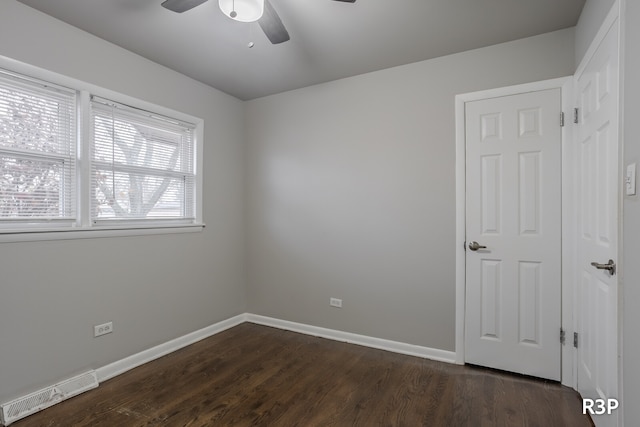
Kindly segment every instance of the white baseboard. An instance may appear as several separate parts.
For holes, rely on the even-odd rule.
[[[247,313],[245,319],[249,322],[319,337],[388,351],[413,356],[449,363],[456,363],[456,354],[455,352],[436,349],[362,335],[319,327],[288,321]]]
[[[454,352],[420,346],[362,335],[319,327],[248,313],[244,313],[225,320],[159,345],[96,369],[98,381],[102,382],[156,359],[245,322],[249,322],[305,334],[364,346],[448,363],[455,363],[456,359]]]
[[[187,346],[245,322],[246,320],[246,314],[241,314],[188,334],[122,359],[100,368],[96,370],[99,382],[102,382],[137,367]]]

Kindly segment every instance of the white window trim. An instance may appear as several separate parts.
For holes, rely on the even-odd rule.
[[[0,243],[27,241],[62,240],[88,238],[184,233],[201,231],[205,226],[203,219],[203,160],[204,120],[196,117],[88,83],[0,55],[0,68],[76,90],[79,94],[77,103],[78,113],[78,139],[77,172],[78,184],[76,188],[78,201],[76,221],[55,220],[25,227],[18,221],[11,226],[0,230]],[[88,142],[91,137],[90,96],[92,95],[111,100],[195,125],[194,133],[195,153],[194,173],[196,177],[195,188],[195,220],[182,223],[181,221],[151,221],[93,224],[89,215],[91,190],[90,185],[91,161]],[[22,224],[30,221],[24,220]]]

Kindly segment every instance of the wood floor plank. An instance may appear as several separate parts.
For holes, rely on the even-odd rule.
[[[234,426],[412,426],[546,426],[579,427],[592,425],[589,418],[581,414],[581,402],[576,392],[556,383],[476,367],[452,365],[309,336],[248,323],[245,323],[104,382],[100,387],[17,422],[16,427],[53,427]]]

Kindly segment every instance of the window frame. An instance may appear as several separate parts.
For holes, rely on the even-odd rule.
[[[0,227],[0,243],[7,242],[74,239],[81,238],[112,237],[140,235],[185,233],[201,231],[205,226],[203,219],[203,160],[204,120],[200,118],[73,78],[11,59],[0,55],[0,68],[28,79],[46,82],[76,91],[76,180],[75,190],[76,208],[76,220],[70,220],[13,220]],[[91,140],[92,136],[91,121],[91,96],[107,99],[133,108],[193,125],[194,153],[194,220],[181,220],[147,219],[132,221],[118,220],[93,222],[91,218]]]
[[[145,143],[145,147],[154,146],[152,142],[173,145],[178,155],[175,160],[180,159],[179,168],[174,167],[167,169],[158,164],[140,165],[123,164],[122,160],[116,161],[97,160],[93,154],[91,158],[91,216],[90,220],[94,226],[109,224],[159,224],[163,223],[172,224],[192,224],[195,220],[195,199],[194,195],[195,187],[195,125],[189,122],[179,121],[174,117],[160,116],[157,111],[153,112],[118,103],[110,99],[105,99],[92,95],[90,112],[91,118],[91,130],[90,151],[95,150],[98,145],[102,146],[105,140],[96,136],[97,117],[104,118],[111,113],[110,122],[130,125],[136,122],[140,125],[154,128],[165,134],[181,135],[179,142],[175,142],[152,140],[150,145]],[[147,178],[182,180],[184,185],[180,207],[182,215],[178,217],[115,217],[111,218],[95,216],[96,201],[94,172],[98,169],[123,174],[132,174]],[[115,149],[115,129],[110,141],[111,149]],[[186,135],[188,142],[183,141]]]

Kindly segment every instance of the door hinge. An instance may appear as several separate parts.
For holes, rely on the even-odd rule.
[[[576,108],[574,108],[574,123],[577,124],[579,123],[579,110],[576,106]]]
[[[562,345],[564,345],[566,340],[566,335],[565,330],[561,328],[560,331],[560,341]]]
[[[578,348],[578,333],[576,332],[574,332],[573,337],[573,344],[575,348]]]
[[[560,115],[560,126],[563,127],[565,126],[565,116],[564,112],[561,112]]]

